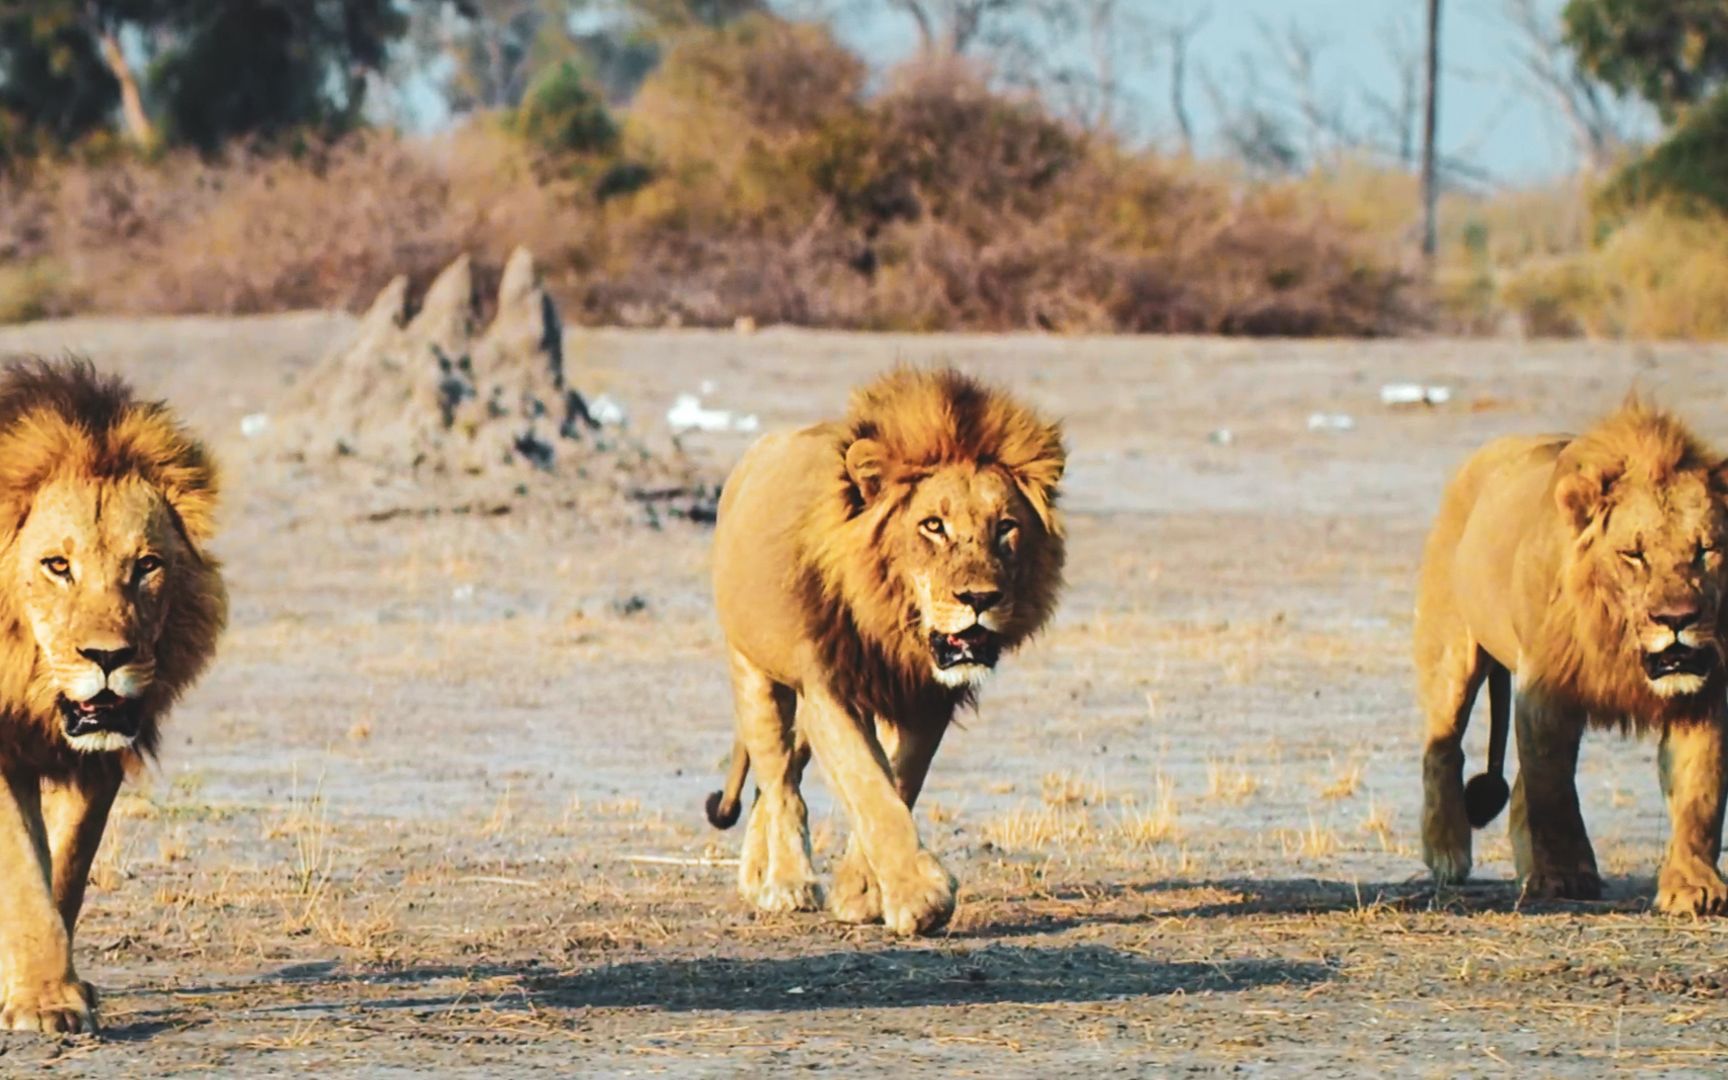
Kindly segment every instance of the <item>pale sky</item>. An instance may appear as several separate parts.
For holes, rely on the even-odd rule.
[[[1401,83],[1389,38],[1402,28],[1419,85],[1426,0],[1117,0],[1124,28],[1115,50],[1123,101],[1117,127],[1131,138],[1172,148],[1178,132],[1169,107],[1167,52],[1148,34],[1131,29],[1205,11],[1207,18],[1192,40],[1186,96],[1201,156],[1219,156],[1228,150],[1218,136],[1227,112],[1249,97],[1295,121],[1288,128],[1301,147],[1303,130],[1285,72],[1276,59],[1277,45],[1268,41],[1295,25],[1315,44],[1313,81],[1320,101],[1352,130],[1372,129],[1384,145],[1397,140],[1364,102],[1370,96],[1395,99]],[[1526,43],[1506,13],[1511,0],[1442,0],[1440,152],[1483,171],[1490,187],[1533,185],[1574,172],[1579,165],[1566,123],[1556,104],[1534,89],[1518,57]],[[881,71],[916,52],[915,24],[885,0],[770,0],[775,8],[792,17],[829,17],[840,37]],[[433,90],[416,78],[395,103],[415,129],[436,128],[449,118]],[[1618,108],[1627,135],[1646,140],[1659,130],[1649,110],[1636,102]],[[1565,0],[1531,0],[1556,25]]]
[[[1361,103],[1366,92],[1393,98],[1399,85],[1397,66],[1383,37],[1401,22],[1413,47],[1420,49],[1426,0],[1119,0],[1129,22],[1204,10],[1211,14],[1193,40],[1190,67],[1204,70],[1224,97],[1237,100],[1249,93],[1274,106],[1291,99],[1262,29],[1297,25],[1316,42],[1315,69],[1321,100],[1337,107],[1351,126],[1369,126],[1371,114]],[[1507,0],[1442,0],[1440,142],[1442,153],[1471,161],[1505,184],[1529,184],[1570,172],[1577,166],[1565,122],[1552,104],[1529,89],[1517,57],[1522,41],[1505,14]],[[1176,129],[1168,109],[1166,57],[1124,32],[1117,59],[1130,102],[1121,126],[1131,132],[1155,139],[1173,137]],[[884,0],[853,0],[838,23],[843,38],[880,64],[912,52],[916,38],[912,21],[892,11]],[[1196,71],[1189,82],[1188,98],[1202,153],[1216,152],[1220,116]],[[1629,126],[1647,135],[1651,129],[1645,109],[1628,106]],[[1536,0],[1541,11],[1555,19],[1565,0]]]

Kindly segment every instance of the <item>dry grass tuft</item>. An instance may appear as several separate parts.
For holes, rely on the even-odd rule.
[[[1022,805],[986,823],[982,833],[985,842],[1000,851],[1011,854],[1048,854],[1052,848],[1077,848],[1089,845],[1096,840],[1095,829],[1088,814],[1082,809],[1049,806],[1031,807]]]
[[[1353,762],[1335,777],[1321,786],[1319,790],[1319,797],[1324,800],[1339,800],[1354,796],[1360,785],[1365,766],[1360,762]]]
[[[1142,849],[1170,842],[1180,838],[1179,811],[1174,782],[1161,774],[1157,779],[1157,797],[1149,810],[1139,810],[1126,803],[1122,807],[1120,815],[1111,832],[1111,837],[1134,849]]]
[[[1325,859],[1338,851],[1340,847],[1340,839],[1332,828],[1323,827],[1311,816],[1306,829],[1279,829],[1276,834],[1282,851],[1287,858],[1313,860]]]
[[[1041,784],[1041,799],[1045,806],[1056,808],[1082,807],[1101,803],[1106,797],[1101,786],[1067,772],[1055,772],[1044,775]]]
[[[1371,797],[1364,817],[1360,824],[1361,830],[1374,838],[1382,852],[1393,853],[1400,851],[1390,812],[1383,808]]]
[[[292,781],[289,801],[278,816],[264,823],[263,836],[265,840],[289,839],[293,840],[294,858],[290,868],[293,895],[308,899],[319,898],[329,887],[333,854],[329,841],[331,830],[327,806],[322,793],[322,778],[307,797],[300,797],[297,770]]]
[[[1260,789],[1260,780],[1241,763],[1210,760],[1207,764],[1208,788],[1206,798],[1239,805],[1254,796]]]

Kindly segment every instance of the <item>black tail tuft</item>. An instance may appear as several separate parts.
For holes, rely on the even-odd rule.
[[[1473,828],[1483,828],[1495,819],[1505,807],[1509,798],[1509,789],[1504,777],[1491,773],[1483,773],[1472,778],[1465,786],[1465,804],[1468,820]]]
[[[728,803],[725,799],[725,793],[720,790],[710,793],[706,801],[706,814],[711,825],[720,830],[728,829],[736,823],[739,817],[740,803],[735,799]]]

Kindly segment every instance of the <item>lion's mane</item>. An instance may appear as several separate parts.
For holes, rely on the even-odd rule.
[[[190,570],[171,579],[167,618],[156,645],[155,679],[142,700],[140,732],[129,754],[152,754],[159,742],[159,719],[209,663],[226,620],[227,600],[218,562],[205,549],[214,532],[218,485],[216,468],[202,445],[178,422],[164,403],[137,400],[122,379],[100,375],[87,360],[13,360],[0,369],[0,564],[14,557],[14,547],[38,491],[52,479],[69,476],[92,484],[135,476],[162,492],[194,557]],[[39,658],[37,644],[8,576],[0,574],[0,767],[30,766],[51,777],[96,765],[66,744],[59,731],[56,693]]]
[[[1060,429],[1005,394],[957,371],[899,369],[854,392],[846,419],[832,427],[834,469],[824,494],[797,525],[798,571],[807,627],[823,655],[824,667],[852,699],[880,714],[892,714],[924,698],[969,699],[969,690],[943,687],[932,678],[927,645],[916,630],[915,600],[890,562],[880,538],[903,513],[919,480],[944,467],[963,464],[1004,470],[1035,513],[1040,536],[1023,550],[1012,622],[1003,635],[1006,650],[1018,646],[1042,628],[1053,610],[1062,580],[1065,535],[1056,500],[1066,457]],[[886,450],[880,494],[867,502],[844,465],[848,449],[856,440],[869,438]]]
[[[1566,563],[1533,648],[1532,680],[1552,693],[1592,704],[1598,721],[1624,725],[1686,718],[1723,693],[1721,674],[1714,675],[1702,694],[1666,699],[1651,690],[1626,613],[1600,578],[1599,562],[1589,557],[1591,547],[1603,541],[1601,528],[1585,529]],[[1676,417],[1635,398],[1592,430],[1569,443],[1556,463],[1556,484],[1581,483],[1599,490],[1604,515],[1613,513],[1616,499],[1633,489],[1659,491],[1684,472],[1710,472],[1719,458]],[[1717,611],[1713,620],[1720,633],[1724,612]]]

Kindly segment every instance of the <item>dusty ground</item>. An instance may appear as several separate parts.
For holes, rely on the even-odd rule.
[[[1070,422],[1071,589],[1051,632],[1008,664],[938,760],[919,817],[929,841],[964,881],[960,911],[946,935],[909,943],[807,917],[756,918],[735,899],[730,867],[637,862],[729,858],[738,835],[708,831],[699,812],[730,741],[724,669],[704,585],[707,535],[695,526],[602,530],[557,507],[368,521],[348,491],[291,474],[238,432],[349,325],[331,316],[265,320],[42,324],[0,332],[0,349],[82,349],[178,404],[224,453],[233,491],[222,549],[237,604],[218,667],[175,717],[160,768],[133,788],[109,840],[78,944],[82,971],[105,989],[106,1041],[0,1041],[0,1070],[55,1064],[66,1072],[570,1072],[714,1075],[813,1068],[996,1076],[1184,1071],[1598,1074],[1612,1067],[1715,1075],[1728,1061],[1728,923],[1672,921],[1645,911],[1664,830],[1650,747],[1600,735],[1587,742],[1581,787],[1613,898],[1594,905],[1520,905],[1502,827],[1479,838],[1482,884],[1440,897],[1424,886],[1415,849],[1418,729],[1406,656],[1413,575],[1424,525],[1449,466],[1490,434],[1576,425],[1614,403],[1634,379],[1728,437],[1728,366],[1711,350],[1431,342],[1398,344],[572,333],[575,382],[621,399],[651,441],[673,396],[713,381],[709,404],[757,412],[769,428],[833,413],[849,385],[894,361],[945,358],[1003,380]],[[1451,386],[1452,404],[1399,413],[1378,404],[1379,384],[1404,377]],[[742,436],[702,435],[685,444],[718,474],[743,446]],[[831,859],[845,832],[816,780],[816,843]],[[1350,413],[1352,431],[1309,432],[1311,412]]]

